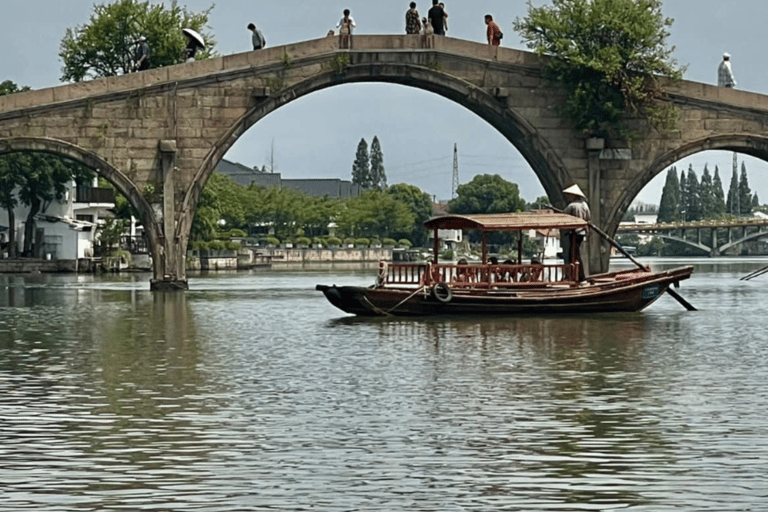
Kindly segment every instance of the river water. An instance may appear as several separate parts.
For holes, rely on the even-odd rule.
[[[700,311],[688,312],[667,295],[641,313],[529,318],[352,318],[335,309],[314,288],[315,284],[370,284],[376,267],[291,268],[191,277],[189,293],[149,293],[148,276],[0,275],[0,507],[1,511],[162,510],[207,511],[262,510],[337,511],[377,510],[470,511],[505,510],[768,510],[768,381],[767,276],[746,282],[737,279],[767,262],[759,259],[697,260],[694,275],[678,291]],[[650,260],[655,269],[669,268],[682,262]]]

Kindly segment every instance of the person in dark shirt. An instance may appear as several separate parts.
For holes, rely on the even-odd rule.
[[[145,36],[141,36],[135,43],[136,46],[134,52],[134,71],[142,71],[150,68],[150,49]]]
[[[432,0],[433,5],[428,12],[428,18],[436,35],[445,35],[444,21],[445,19],[445,12],[443,8],[439,5],[438,0]]]

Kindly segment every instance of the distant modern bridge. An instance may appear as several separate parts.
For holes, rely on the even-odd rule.
[[[691,222],[677,222],[654,224],[639,224],[621,223],[618,228],[617,234],[635,233],[640,234],[651,234],[665,239],[677,241],[699,249],[713,257],[719,256],[731,248],[749,241],[760,239],[768,236],[768,219],[734,219],[730,220],[718,220]],[[719,235],[725,229],[727,233],[727,241],[721,244]],[[703,242],[702,233],[709,233],[710,246]]]
[[[248,128],[270,113],[303,96],[336,85],[369,82],[386,82],[419,88],[443,96],[471,110],[504,135],[528,161],[554,205],[565,206],[561,190],[575,182],[587,193],[596,225],[612,235],[633,198],[657,174],[680,159],[700,151],[717,149],[739,151],[768,161],[768,96],[685,81],[670,89],[668,100],[681,111],[676,133],[659,134],[637,119],[631,127],[642,136],[630,147],[619,142],[589,139],[558,113],[567,92],[542,78],[542,60],[531,53],[438,36],[427,39],[418,35],[353,36],[351,48],[340,48],[340,39],[330,37],[120,76],[66,85],[0,97],[0,153],[35,150],[66,155],[94,168],[128,198],[142,216],[154,261],[152,289],[186,288],[185,256],[191,223],[201,191],[217,163]],[[592,269],[607,269],[609,252],[594,236],[590,254]]]

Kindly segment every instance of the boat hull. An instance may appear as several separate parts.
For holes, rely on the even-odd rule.
[[[316,289],[322,292],[333,305],[345,312],[361,316],[397,315],[402,316],[449,315],[503,315],[569,313],[627,312],[642,310],[656,300],[673,284],[690,277],[693,267],[684,267],[659,273],[630,271],[591,277],[587,282],[577,286],[560,285],[556,283],[538,288],[504,289],[452,289],[446,294],[444,289],[434,293],[432,286],[419,288],[336,286],[317,285]]]

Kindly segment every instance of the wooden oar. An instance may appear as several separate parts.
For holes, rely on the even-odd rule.
[[[756,270],[745,276],[740,278],[740,280],[750,280],[763,274],[768,273],[768,266],[766,266]]]
[[[606,233],[592,223],[587,221],[589,227],[608,242],[620,252],[634,263],[640,268],[645,271],[649,271],[651,269],[642,264],[627,252],[622,246]],[[697,309],[670,287],[667,288],[667,293],[674,298],[689,311],[697,311]],[[566,213],[561,210],[550,206],[554,210],[560,213]]]

